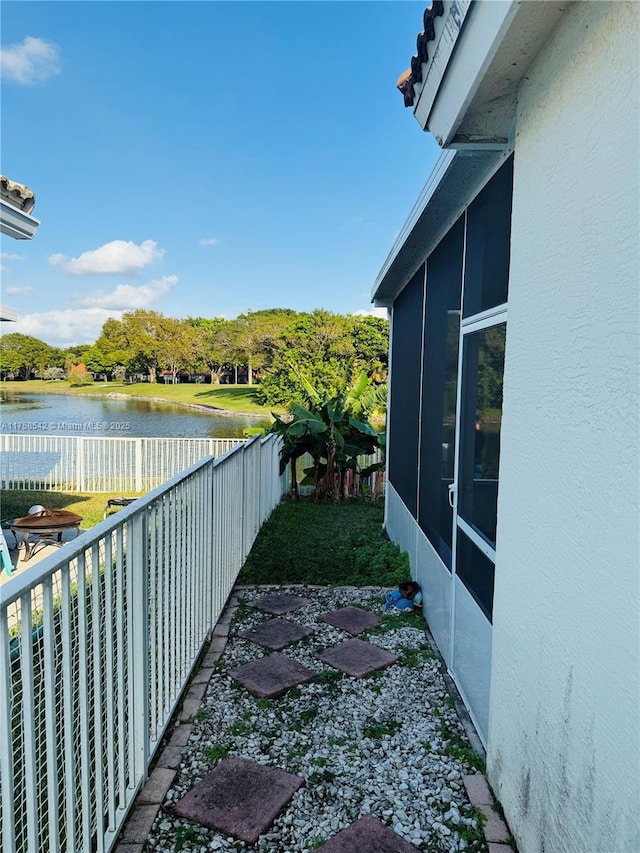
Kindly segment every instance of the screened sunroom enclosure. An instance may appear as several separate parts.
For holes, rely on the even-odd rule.
[[[486,740],[488,726],[493,592],[496,553],[503,370],[506,338],[513,157],[495,153],[484,155],[486,168],[474,187],[466,180],[465,156],[476,164],[484,156],[447,152],[440,159],[424,207],[416,212],[412,230],[383,269],[376,290],[376,301],[391,306],[392,324],[386,527],[391,538],[409,552],[414,573],[424,589],[426,618],[482,738]],[[430,236],[421,241],[421,230]]]

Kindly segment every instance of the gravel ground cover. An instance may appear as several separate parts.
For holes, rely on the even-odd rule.
[[[462,781],[464,775],[475,772],[480,762],[470,747],[443,678],[440,662],[430,646],[420,614],[384,615],[382,589],[290,587],[242,589],[226,647],[210,681],[174,783],[157,818],[145,849],[162,853],[181,851],[243,850],[276,853],[302,853],[312,851],[364,814],[372,814],[420,850],[444,853],[487,850],[477,813],[469,804]],[[180,799],[226,755],[234,755],[299,775],[307,780],[272,826],[253,846],[172,816],[170,805]],[[270,652],[237,634],[272,617],[247,606],[250,601],[270,591],[290,592],[313,599],[313,603],[285,617],[314,630],[310,636],[286,648],[283,653],[317,673],[315,680],[289,690],[282,698],[256,699],[230,677],[227,671]],[[382,623],[359,636],[399,656],[398,663],[360,679],[349,678],[317,660],[315,654],[348,638],[346,633],[320,620],[322,613],[348,605],[365,608],[379,615]]]

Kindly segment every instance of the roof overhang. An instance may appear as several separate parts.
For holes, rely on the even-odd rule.
[[[536,56],[548,39],[572,0],[443,0],[441,15],[433,17],[434,39],[427,62],[417,62],[414,56],[411,74],[402,78],[406,104],[413,107],[415,116],[422,128],[431,132],[442,148],[502,148],[508,145],[512,135],[519,86]]]
[[[376,306],[388,307],[408,282],[491,176],[505,159],[511,151],[483,150],[453,150],[443,152],[438,159],[415,205],[396,240],[376,279],[371,297]]]
[[[16,310],[4,305],[0,305],[0,321],[6,321],[13,322],[17,321],[18,317]]]
[[[16,239],[32,239],[35,235],[40,221],[7,201],[3,198],[0,198],[0,232]]]

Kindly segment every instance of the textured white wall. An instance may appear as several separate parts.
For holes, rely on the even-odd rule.
[[[511,269],[501,459],[488,773],[523,853],[636,853],[640,848],[638,825],[640,752],[639,607],[640,519],[639,272],[640,268],[638,59],[640,44],[638,3],[575,3],[535,62],[520,90],[516,140]]]

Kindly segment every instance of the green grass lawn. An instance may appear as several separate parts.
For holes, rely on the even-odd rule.
[[[108,493],[76,494],[48,491],[0,490],[0,518],[5,519],[12,519],[26,516],[30,507],[36,505],[41,505],[49,509],[65,509],[82,516],[83,520],[80,527],[87,530],[103,520],[104,509],[108,500],[114,498],[122,497],[122,494]],[[127,496],[135,497],[135,493]]]
[[[155,398],[178,404],[194,404],[210,406],[235,412],[257,413],[266,415],[270,414],[270,408],[259,405],[255,399],[256,386],[238,385],[227,385],[215,386],[203,384],[186,384],[169,385],[144,383],[128,384],[119,382],[95,383],[82,386],[70,386],[67,381],[30,380],[25,382],[4,382],[0,384],[0,389],[19,393],[81,395],[105,395],[113,393],[134,397]]]
[[[242,584],[276,584],[287,583],[364,586],[368,585],[393,586],[411,577],[407,555],[383,536],[384,505],[382,501],[349,500],[340,504],[314,503],[307,499],[295,502],[288,499],[279,505],[260,531],[238,580]],[[38,504],[51,509],[67,509],[83,517],[81,528],[88,529],[102,521],[107,500],[122,495],[111,493],[85,494],[39,491],[0,490],[0,518],[9,519],[25,516],[31,506]]]
[[[368,501],[350,500],[337,505],[307,501],[296,502],[287,500],[280,504],[262,528],[238,579],[239,583],[250,584],[290,583],[332,585],[373,585],[392,586],[410,578],[409,558],[383,536],[382,526],[384,514],[383,502],[373,503]]]

